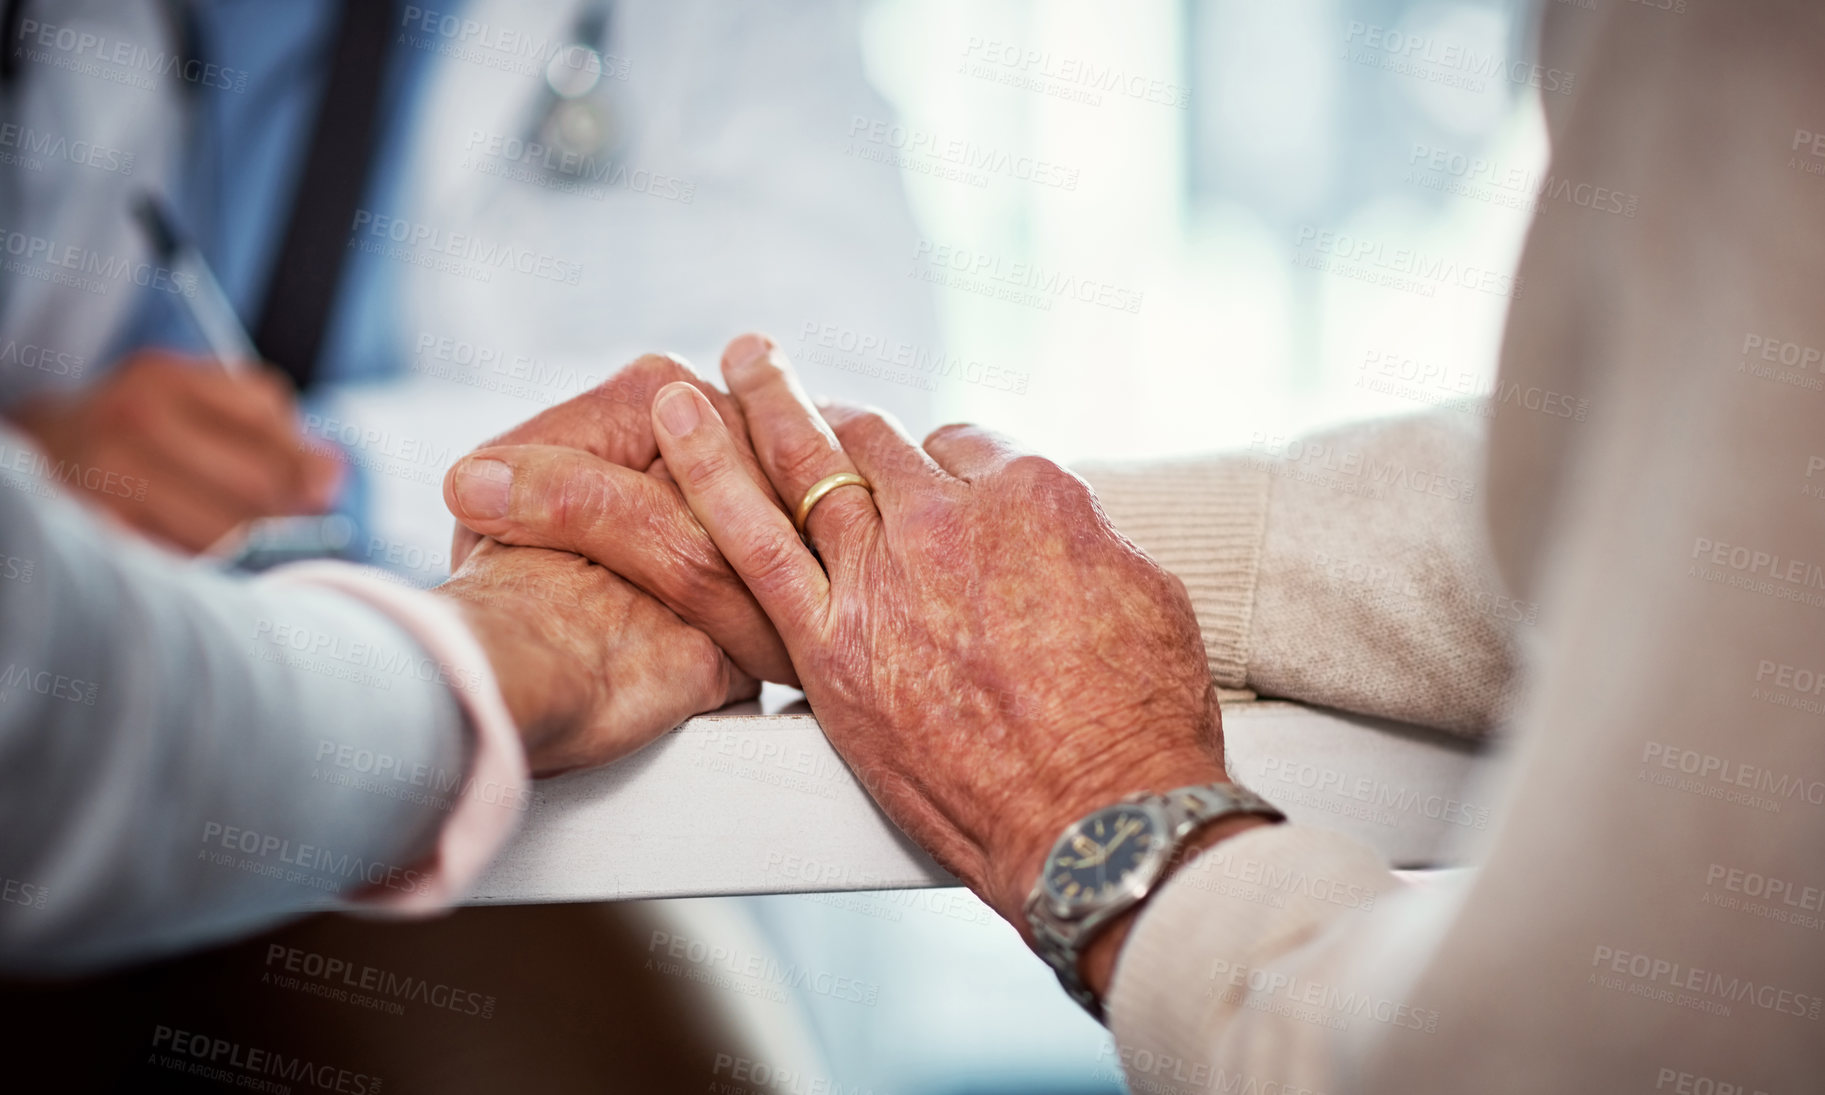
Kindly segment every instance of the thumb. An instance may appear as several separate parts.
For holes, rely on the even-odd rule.
[[[573,448],[543,445],[508,445],[480,449],[459,461],[445,477],[445,502],[464,527],[508,544],[564,551],[583,556],[633,583],[716,641],[745,672],[762,679],[796,683],[790,660],[774,626],[671,483]]]

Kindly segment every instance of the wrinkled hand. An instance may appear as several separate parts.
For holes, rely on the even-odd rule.
[[[297,428],[294,402],[284,379],[266,370],[228,373],[214,363],[162,351],[138,351],[92,387],[73,393],[37,397],[18,408],[12,416],[53,461],[80,469],[59,481],[85,487],[84,495],[133,528],[190,553],[204,549],[241,524],[255,518],[322,512],[331,504],[342,474],[339,462],[330,452],[304,443]]]
[[[690,717],[758,694],[759,683],[738,669],[709,636],[679,620],[669,609],[607,570],[569,553],[502,545],[485,539],[472,549],[452,579],[434,591],[457,605],[490,659],[508,709],[518,727],[534,776],[605,764],[633,752]]]
[[[444,485],[446,503],[458,520],[451,559],[458,567],[484,535],[503,542],[573,552],[612,570],[709,635],[749,676],[796,685],[792,664],[774,627],[699,524],[660,460],[650,413],[653,399],[664,386],[681,380],[694,386],[719,409],[750,480],[775,507],[778,502],[750,452],[739,405],[672,356],[650,355],[640,358],[600,386],[540,414],[465,457],[451,468]]]
[[[777,627],[828,738],[892,819],[1023,932],[1021,907],[1048,849],[1068,823],[1131,792],[1224,780],[1219,710],[1193,610],[1183,586],[1114,530],[1084,483],[1063,468],[984,430],[958,425],[937,430],[919,448],[881,414],[849,407],[813,410],[773,344],[747,335],[724,354],[725,373],[762,467],[781,497],[795,501],[827,474],[858,470],[875,488],[839,487],[812,511],[808,529],[823,566],[745,469],[741,442],[698,387],[674,384],[659,392],[653,412],[658,447],[691,508]]]

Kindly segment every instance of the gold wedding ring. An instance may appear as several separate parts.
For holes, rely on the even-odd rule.
[[[805,534],[808,517],[815,506],[832,491],[845,486],[858,486],[872,493],[872,485],[862,476],[853,472],[840,472],[821,479],[811,486],[798,506],[793,520],[801,536]]]

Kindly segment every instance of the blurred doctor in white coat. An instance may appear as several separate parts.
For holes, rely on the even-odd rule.
[[[73,0],[56,3],[9,4],[0,109],[25,146],[101,149],[106,157],[41,156],[0,170],[0,228],[46,247],[0,269],[0,328],[16,345],[49,348],[55,369],[0,359],[0,413],[94,397],[152,348],[205,357],[209,350],[128,210],[138,191],[164,193],[193,234],[262,352],[302,388],[304,434],[342,446],[353,510],[374,524],[373,561],[423,560],[412,577],[434,581],[446,520],[435,483],[454,454],[653,348],[709,361],[731,331],[762,327],[788,339],[814,323],[929,346],[935,322],[927,288],[905,276],[918,239],[897,169],[848,155],[853,127],[892,116],[863,73],[858,12],[851,1],[639,4],[604,0],[481,0],[365,5],[329,0]],[[365,179],[345,216],[347,236],[328,302],[303,350],[267,344],[274,317],[296,299],[299,263],[286,234],[321,189],[309,172],[314,141],[333,154],[327,177]],[[342,10],[367,12],[385,54],[368,100],[373,129],[366,161],[315,131],[346,36]],[[833,394],[879,403],[915,422],[926,416],[923,393],[834,370],[817,379]],[[86,255],[114,274],[70,285],[44,253]],[[78,429],[33,430],[48,449]]]

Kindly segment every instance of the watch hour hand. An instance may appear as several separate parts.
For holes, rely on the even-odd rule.
[[[1130,836],[1139,831],[1142,826],[1137,822],[1124,822],[1118,829],[1115,839],[1104,848],[1104,854],[1105,858]]]

